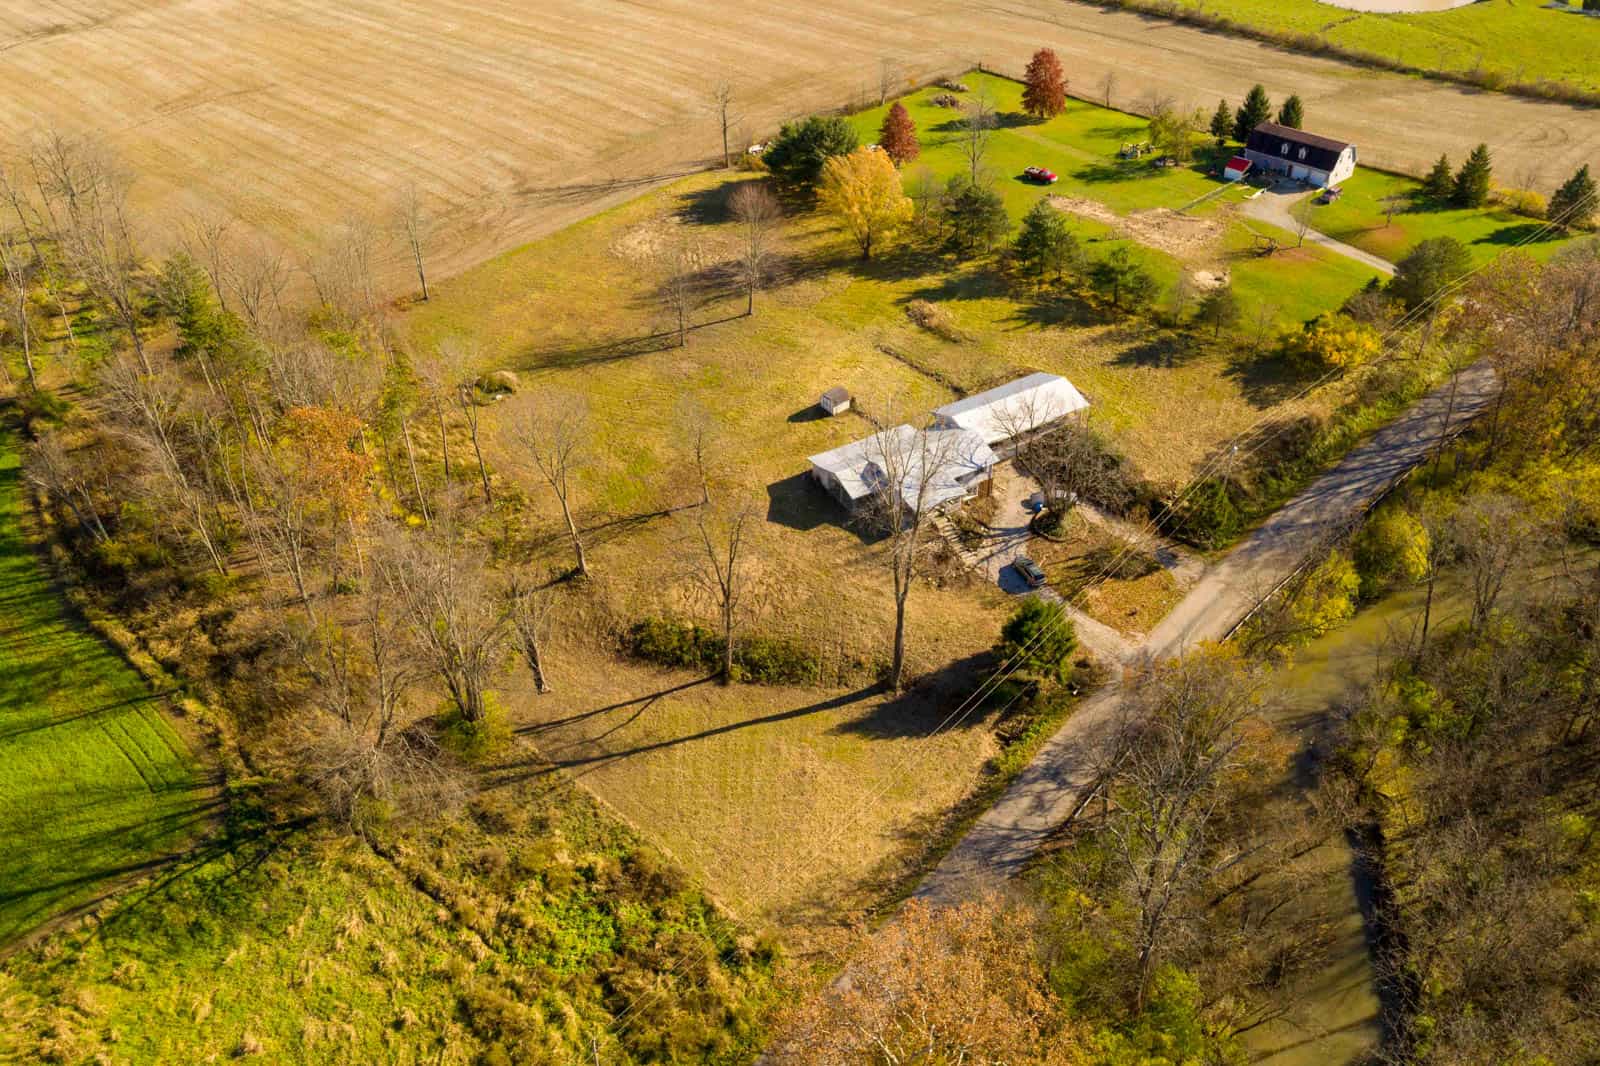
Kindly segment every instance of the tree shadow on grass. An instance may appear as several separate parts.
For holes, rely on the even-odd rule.
[[[599,736],[575,741],[557,750],[502,764],[491,769],[490,788],[564,769],[576,777],[613,763],[753,728],[780,723],[844,707],[868,698],[881,689],[875,684],[762,716],[730,722],[692,732],[609,749],[591,750],[596,741],[623,728],[622,724],[615,725]],[[680,685],[645,697],[578,715],[580,720],[607,712],[637,707],[642,700],[646,707],[662,696],[692,686]],[[637,720],[643,710],[634,710],[628,721]]]
[[[1304,378],[1291,372],[1284,364],[1281,358],[1268,349],[1254,354],[1245,352],[1230,361],[1223,371],[1224,375],[1237,383],[1247,402],[1257,409],[1268,409],[1280,403],[1300,390],[1305,384]]]
[[[975,728],[985,724],[993,712],[981,683],[989,677],[997,662],[992,652],[984,651],[952,662],[937,670],[918,678],[903,692],[874,704],[865,714],[835,726],[830,732],[839,735],[863,736],[874,739],[896,739],[922,737],[937,731]]]
[[[1557,243],[1567,236],[1558,228],[1550,226],[1546,223],[1537,223],[1531,222],[1509,224],[1498,229],[1489,234],[1475,239],[1472,243],[1476,245],[1505,246],[1550,243]]]
[[[1114,366],[1125,367],[1171,369],[1182,365],[1201,352],[1201,348],[1192,338],[1168,331],[1151,331],[1124,347],[1113,361]]]
[[[732,220],[728,199],[732,189],[739,186],[728,182],[690,190],[679,194],[676,199],[678,204],[678,216],[686,223],[702,226],[718,225]]]
[[[951,264],[942,253],[913,245],[900,245],[886,254],[880,254],[871,259],[864,260],[855,255],[841,261],[837,259],[829,266],[845,269],[859,279],[888,283],[902,282],[944,273],[951,269]]]
[[[1068,327],[1085,327],[1104,324],[1106,320],[1104,313],[1092,303],[1070,292],[1041,288],[1028,299],[1019,300],[1016,309],[1009,318],[1013,329]]]
[[[941,277],[935,282],[912,291],[899,300],[902,304],[917,300],[936,302],[1006,298],[1012,295],[1012,286],[1009,280],[998,271],[985,266],[980,266],[975,269],[964,270],[958,269]]]
[[[1162,176],[1164,172],[1149,165],[1148,160],[1122,161],[1090,164],[1079,168],[1071,172],[1073,177],[1086,183],[1093,184],[1118,183],[1138,179],[1153,179]]]

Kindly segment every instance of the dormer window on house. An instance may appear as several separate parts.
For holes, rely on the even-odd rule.
[[[1280,147],[1281,154],[1287,156],[1289,152],[1290,147],[1288,143],[1283,143]]]
[[[1307,150],[1305,147],[1301,147],[1298,152],[1298,158],[1302,160],[1306,158],[1307,154]]]

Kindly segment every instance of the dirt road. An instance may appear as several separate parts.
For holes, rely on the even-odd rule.
[[[1459,426],[1487,407],[1496,390],[1492,370],[1482,364],[1460,375],[1453,398],[1449,384],[1436,390],[1346,458],[1278,512],[1207,573],[1172,612],[1152,631],[1140,650],[1154,660],[1173,657],[1197,642],[1221,639],[1304,558],[1426,456],[1436,444],[1449,412],[1451,426]],[[1019,872],[1047,837],[1071,816],[1081,796],[1094,780],[1099,744],[1117,724],[1122,703],[1121,686],[1110,685],[1084,702],[1010,787],[920,885],[916,896],[940,902],[956,901],[1002,883]]]
[[[159,232],[193,209],[223,212],[301,251],[347,216],[382,216],[411,184],[438,219],[433,272],[441,277],[635,195],[720,153],[719,133],[705,106],[707,87],[725,76],[737,84],[740,127],[752,135],[809,110],[877,98],[885,65],[892,86],[980,63],[1015,73],[1040,44],[1059,51],[1076,92],[1098,96],[1102,76],[1114,72],[1113,102],[1128,107],[1154,90],[1209,109],[1223,96],[1236,100],[1258,79],[1277,98],[1298,91],[1314,128],[1358,142],[1365,162],[1417,170],[1446,150],[1457,157],[1481,139],[1547,187],[1600,156],[1600,118],[1591,112],[1366,71],[1160,21],[1062,0],[823,0],[802,6],[767,0],[708,5],[692,0],[595,0],[580,5],[535,0],[0,0],[0,125],[15,142],[46,126],[105,134],[139,178],[135,196]]]

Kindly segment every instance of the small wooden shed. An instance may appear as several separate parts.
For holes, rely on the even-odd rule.
[[[827,415],[831,416],[843,413],[849,410],[851,406],[851,397],[848,391],[842,387],[833,387],[824,392],[819,401],[819,406]]]

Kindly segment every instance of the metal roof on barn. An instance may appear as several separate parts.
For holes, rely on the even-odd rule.
[[[1020,431],[1035,429],[1086,408],[1090,404],[1065,377],[1038,372],[937,408],[933,413],[941,422],[977,433],[989,445],[1010,439]]]

